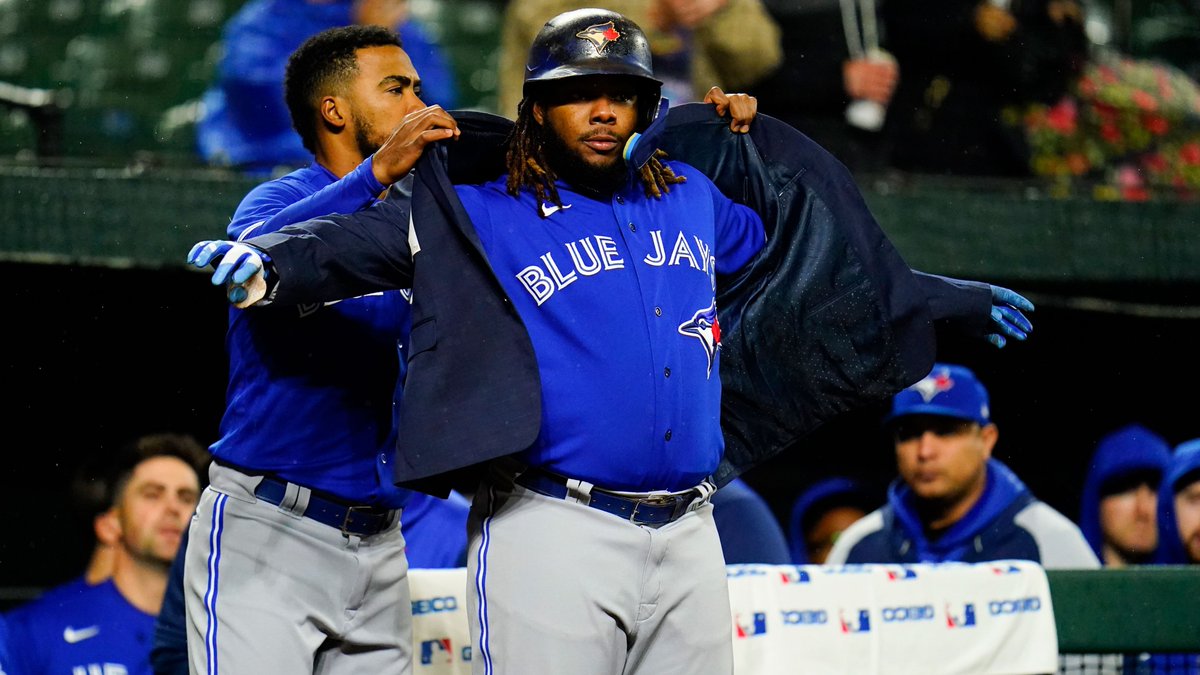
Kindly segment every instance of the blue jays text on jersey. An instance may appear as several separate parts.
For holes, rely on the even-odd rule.
[[[534,444],[521,454],[524,461],[611,489],[626,490],[682,489],[696,484],[716,468],[724,445],[720,429],[719,332],[715,301],[716,275],[735,272],[761,248],[765,237],[761,220],[753,211],[726,198],[701,173],[681,163],[670,164],[686,180],[659,199],[646,196],[641,184],[632,180],[608,199],[597,200],[558,183],[563,206],[542,219],[534,195],[524,190],[516,200],[506,193],[504,178],[480,186],[458,185],[457,193],[478,234],[491,266],[529,331],[537,359],[543,396],[542,427]]]

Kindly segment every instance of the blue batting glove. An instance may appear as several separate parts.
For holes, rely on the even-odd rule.
[[[999,332],[987,335],[986,339],[998,348],[1003,348],[1007,343],[1007,338],[1025,340],[1032,329],[1032,325],[1023,312],[1034,312],[1034,306],[1028,299],[1009,289],[997,286],[990,285],[993,304],[990,313],[992,321]]]
[[[264,297],[266,289],[265,281],[268,275],[266,264],[269,260],[265,253],[241,243],[230,241],[199,241],[188,254],[187,262],[195,267],[204,268],[216,262],[216,269],[211,278],[212,285],[225,285],[227,289],[227,296],[230,302],[240,307],[252,304]]]

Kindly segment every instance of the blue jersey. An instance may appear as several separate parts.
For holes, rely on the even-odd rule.
[[[479,235],[490,264],[528,329],[539,367],[543,406],[540,432],[533,446],[523,452],[524,461],[614,490],[680,489],[693,486],[715,470],[724,446],[720,427],[719,330],[715,300],[715,276],[738,270],[763,246],[765,235],[761,219],[752,211],[727,199],[703,174],[682,163],[670,164],[677,174],[688,177],[660,200],[646,196],[640,183],[627,185],[603,202],[558,185],[563,207],[540,219],[534,195],[524,190],[516,200],[506,193],[505,177],[482,186],[457,186],[457,192]]]
[[[49,591],[39,598],[7,613],[10,661],[3,664],[7,675],[72,675],[76,673],[126,673],[130,675],[152,675],[149,657],[153,637],[155,617],[134,607],[119,593],[111,579],[92,587],[80,579]]]
[[[231,308],[226,343],[229,360],[229,383],[219,440],[210,447],[215,458],[246,470],[276,474],[280,478],[354,502],[399,508],[409,494],[393,487],[388,459],[394,451],[394,418],[404,361],[401,352],[408,333],[410,306],[405,291],[390,291],[327,304],[269,307],[246,311]],[[241,202],[227,231],[235,239],[273,231],[288,224],[331,213],[349,213],[371,205],[383,188],[373,177],[370,159],[340,180],[323,167],[315,164],[254,188]]]
[[[421,493],[414,493],[406,505],[402,514],[401,526],[406,545],[405,553],[410,569],[427,568],[453,568],[466,566],[467,534],[467,521],[471,503],[460,493],[453,491],[444,499]]]

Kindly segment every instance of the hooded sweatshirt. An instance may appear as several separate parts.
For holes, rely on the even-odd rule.
[[[915,495],[903,481],[896,479],[888,489],[888,504],[853,525],[843,533],[827,560],[830,564],[852,563],[981,562],[1004,559],[1022,559],[1037,562],[1048,568],[1097,568],[1100,563],[1076,525],[1060,513],[1034,497],[1022,481],[1000,461],[991,458],[987,465],[986,485],[977,503],[960,519],[933,539],[929,538],[917,513]]]
[[[1101,439],[1093,456],[1085,482],[1081,499],[1080,528],[1092,549],[1098,556],[1102,556],[1103,535],[1099,515],[1100,503],[1104,486],[1111,481],[1137,472],[1156,471],[1160,478],[1170,461],[1170,446],[1161,436],[1144,426],[1132,424],[1112,432]]]
[[[1156,562],[1160,564],[1176,565],[1194,563],[1190,561],[1182,543],[1175,510],[1175,496],[1178,491],[1200,478],[1200,476],[1191,476],[1191,480],[1183,480],[1195,471],[1200,470],[1200,437],[1180,444],[1176,448],[1159,490],[1158,509],[1159,545]]]

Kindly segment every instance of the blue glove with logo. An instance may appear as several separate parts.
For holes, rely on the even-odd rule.
[[[1034,306],[1029,300],[1012,290],[990,284],[992,303],[990,314],[991,319],[998,332],[986,335],[986,339],[998,348],[1003,348],[1007,342],[1007,338],[1012,338],[1018,340],[1025,340],[1032,329],[1032,325],[1023,312],[1034,312]]]
[[[271,261],[269,256],[261,250],[242,243],[224,240],[199,241],[189,252],[187,262],[195,267],[204,268],[216,262],[216,268],[211,279],[212,285],[225,285],[228,300],[239,308],[247,307],[263,299],[268,291],[268,279],[271,275],[269,265]]]

